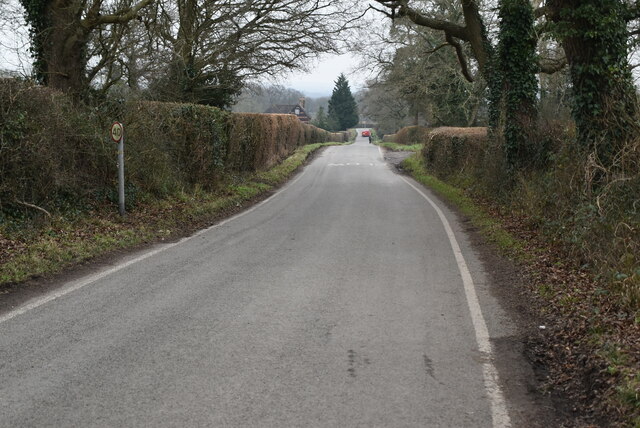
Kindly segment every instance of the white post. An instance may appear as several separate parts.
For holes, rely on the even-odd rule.
[[[118,161],[119,195],[119,211],[121,216],[125,216],[125,201],[124,178],[124,132],[123,132],[118,144]]]
[[[125,216],[125,204],[124,181],[124,128],[122,124],[118,122],[114,122],[111,126],[110,131],[111,140],[118,143],[118,159],[117,163],[118,167],[118,182],[119,204],[119,211],[121,216]]]

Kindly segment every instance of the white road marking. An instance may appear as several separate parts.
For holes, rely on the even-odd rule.
[[[448,221],[439,207],[420,189],[405,178],[401,176],[399,177],[415,190],[431,205],[438,215],[449,239],[463,282],[464,290],[475,333],[478,348],[483,357],[482,367],[485,388],[490,400],[493,424],[494,427],[506,428],[511,426],[510,420],[503,393],[500,386],[498,373],[493,363],[493,351],[487,326],[481,310],[474,283],[457,240]]]
[[[199,231],[174,243],[166,244],[156,249],[143,254],[141,256],[120,264],[96,274],[89,276],[70,286],[62,288],[47,295],[47,296],[28,302],[21,306],[8,312],[0,317],[0,324],[39,307],[68,294],[78,290],[97,281],[137,263],[188,241],[212,230],[244,216],[252,212],[263,205],[267,203],[296,183],[305,174],[306,168],[294,180],[266,199],[249,209],[205,229]]]
[[[386,163],[376,163],[378,164],[370,163],[367,164],[363,163],[345,163],[347,164],[339,163],[330,163],[326,165],[332,167],[357,166],[386,166]]]

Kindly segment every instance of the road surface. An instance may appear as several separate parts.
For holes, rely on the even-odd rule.
[[[153,248],[85,278],[72,281],[50,295],[11,312],[0,314],[0,422],[1,427],[42,426],[246,426],[275,427],[303,426],[466,427],[511,426],[520,409],[503,393],[490,338],[511,334],[509,320],[491,296],[483,269],[454,216],[427,191],[391,170],[376,147],[360,136],[354,145],[328,148],[286,187],[265,202],[240,215],[182,241]]]

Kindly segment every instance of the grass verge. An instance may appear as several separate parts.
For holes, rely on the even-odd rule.
[[[179,236],[200,227],[204,227],[227,215],[236,211],[243,205],[284,183],[307,159],[315,151],[323,147],[342,143],[318,143],[301,147],[281,163],[268,170],[242,176],[234,176],[227,185],[222,186],[215,193],[198,190],[188,193],[182,192],[160,200],[152,199],[140,203],[122,219],[111,206],[93,210],[70,218],[60,215],[42,219],[40,225],[30,225],[26,228],[9,228],[0,226],[0,245],[7,249],[0,254],[0,286],[23,282],[31,278],[49,275],[60,272],[66,268],[117,250],[132,248],[141,244],[160,241]]]
[[[418,144],[409,145],[405,145],[391,142],[384,142],[378,141],[374,143],[391,151],[408,151],[419,152],[423,149],[423,144],[418,143]]]
[[[435,191],[445,199],[457,207],[463,214],[469,218],[472,223],[488,241],[493,243],[499,248],[501,252],[519,260],[527,259],[529,256],[525,250],[522,242],[514,237],[501,226],[501,223],[488,214],[459,189],[442,181],[431,175],[427,171],[420,155],[413,155],[408,158],[402,163],[402,167],[406,170],[419,182]],[[396,144],[394,143],[384,143],[387,144]]]
[[[565,393],[574,400],[574,404],[584,414],[575,416],[585,417],[591,421],[607,420],[607,426],[626,427],[640,427],[640,371],[637,364],[638,349],[637,334],[640,324],[627,321],[603,295],[596,279],[592,278],[585,272],[578,270],[551,249],[518,237],[505,228],[503,221],[489,214],[461,190],[430,175],[425,166],[421,156],[417,154],[406,159],[402,165],[416,180],[433,190],[460,210],[479,230],[486,239],[495,244],[502,253],[519,262],[530,280],[531,307],[554,326],[543,336],[545,353],[541,356],[548,371],[547,387]],[[582,421],[578,425],[593,426],[589,423]]]

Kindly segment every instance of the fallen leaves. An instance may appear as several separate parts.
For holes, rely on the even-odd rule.
[[[610,426],[632,426],[640,417],[640,327],[637,313],[632,313],[619,304],[614,293],[609,292],[609,284],[572,257],[559,243],[544,236],[533,220],[524,215],[506,211],[485,201],[480,201],[483,208],[493,216],[499,218],[507,231],[524,242],[525,251],[532,256],[523,264],[530,285],[525,293],[535,303],[537,312],[544,318],[545,328],[539,328],[541,343],[537,351],[538,362],[544,365],[548,372],[547,389],[560,393],[571,402],[575,415],[583,415],[581,424],[601,423]]]

